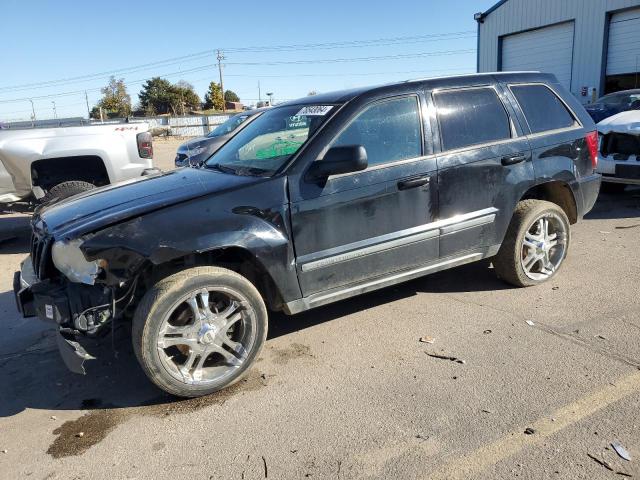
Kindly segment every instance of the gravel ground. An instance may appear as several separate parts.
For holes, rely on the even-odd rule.
[[[154,151],[154,165],[162,170],[170,170],[175,168],[174,162],[177,149],[182,143],[188,140],[187,138],[175,137],[170,137],[166,138],[160,137],[155,138],[153,143]]]
[[[469,265],[291,317],[272,315],[267,346],[246,380],[224,392],[201,399],[176,402],[150,385],[135,362],[125,329],[107,343],[85,377],[70,374],[61,363],[49,326],[34,319],[21,319],[16,312],[11,287],[12,275],[28,250],[25,215],[0,216],[0,229],[5,239],[0,245],[0,321],[3,333],[0,340],[0,477],[10,479],[145,479],[378,478],[495,479],[510,478],[607,479],[640,474],[640,303],[637,296],[640,277],[640,189],[618,196],[602,197],[588,218],[573,227],[573,243],[562,271],[550,284],[519,290],[497,281],[487,262]],[[156,165],[167,169],[179,141],[155,143]],[[632,455],[631,462],[619,458],[609,444],[617,439]],[[425,353],[445,353],[464,360],[463,364],[431,357]],[[418,342],[423,335],[435,338],[434,344]]]

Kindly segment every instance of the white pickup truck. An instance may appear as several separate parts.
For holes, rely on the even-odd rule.
[[[105,185],[140,176],[154,171],[152,161],[153,153],[152,138],[146,123],[124,123],[87,126],[12,130],[0,130],[0,203],[7,203],[30,199],[43,200],[66,197],[97,186]]]

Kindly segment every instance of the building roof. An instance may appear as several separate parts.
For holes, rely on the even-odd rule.
[[[485,17],[489,15],[489,14],[501,6],[509,0],[500,0],[482,14],[484,18]]]

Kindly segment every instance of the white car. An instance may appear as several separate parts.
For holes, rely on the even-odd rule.
[[[153,153],[152,138],[146,123],[126,123],[71,127],[22,129],[16,130],[0,130],[0,204],[33,199],[45,201],[64,198],[89,189],[141,176],[154,171],[152,161]]]
[[[597,172],[602,174],[602,191],[611,193],[623,191],[627,185],[640,185],[640,110],[630,110],[608,117],[597,124],[599,136],[599,155]]]

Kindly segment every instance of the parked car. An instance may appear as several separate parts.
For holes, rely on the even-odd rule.
[[[93,188],[141,176],[154,170],[152,162],[153,152],[152,139],[146,123],[114,124],[87,126],[25,129],[0,131],[0,203],[14,202],[33,198],[46,201],[63,198]]]
[[[246,126],[198,169],[181,169],[130,183],[97,189],[41,210],[34,218],[31,256],[16,273],[14,289],[21,314],[50,320],[57,330],[62,357],[73,371],[82,372],[84,359],[91,358],[78,340],[110,331],[113,319],[132,320],[132,339],[137,358],[151,381],[169,393],[187,397],[208,394],[236,382],[256,360],[267,335],[269,310],[293,314],[445,269],[490,257],[500,279],[519,287],[541,284],[558,274],[570,246],[570,227],[592,208],[600,188],[600,175],[594,173],[597,161],[596,125],[578,102],[552,75],[536,73],[497,73],[413,81],[312,96],[273,107]]]
[[[624,111],[633,110],[640,110],[640,89],[633,89],[631,90],[620,91],[603,96],[594,103],[586,105],[585,108],[597,124],[604,119]]]
[[[255,110],[245,111],[231,117],[226,121],[218,126],[204,137],[199,137],[188,141],[179,146],[175,160],[176,167],[191,166],[198,166],[214,153],[228,140],[244,128],[253,120],[259,116],[265,109],[253,109]]]
[[[599,161],[597,171],[602,174],[602,190],[607,193],[618,193],[623,191],[627,185],[640,185],[640,110],[621,112],[606,119],[597,124],[599,135]]]

